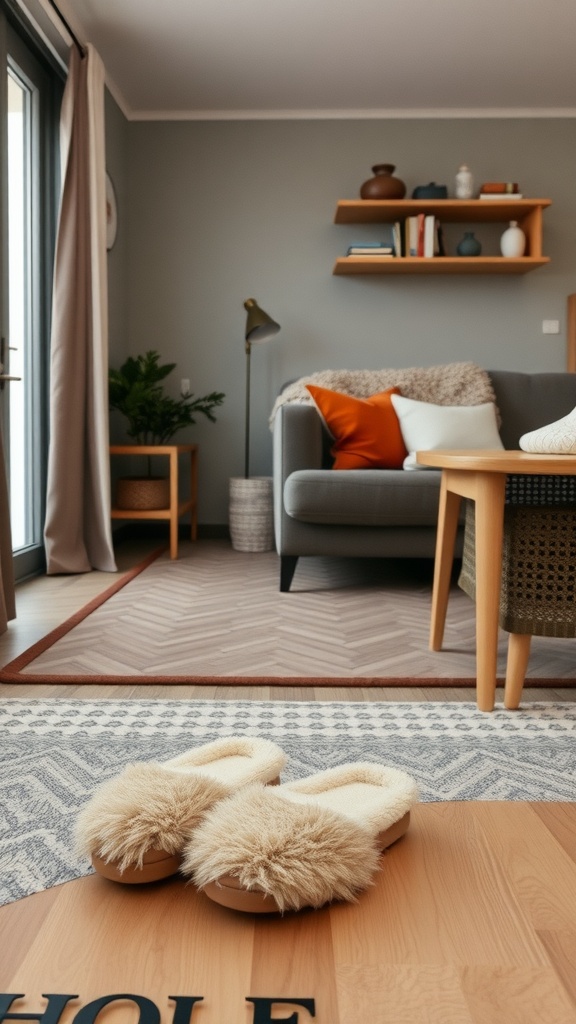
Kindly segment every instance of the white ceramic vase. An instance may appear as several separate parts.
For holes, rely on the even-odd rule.
[[[474,197],[474,180],[471,172],[467,165],[461,165],[455,177],[455,198],[466,200]]]
[[[523,256],[526,244],[526,237],[521,228],[519,228],[516,221],[511,221],[508,228],[504,231],[501,237],[500,244],[501,252],[504,257],[515,258]]]

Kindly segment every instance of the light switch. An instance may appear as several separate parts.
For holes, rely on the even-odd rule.
[[[560,325],[558,320],[542,320],[542,333],[547,334],[558,334],[560,331]]]

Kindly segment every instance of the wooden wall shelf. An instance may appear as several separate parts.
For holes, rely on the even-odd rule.
[[[523,274],[550,263],[550,259],[542,255],[542,211],[552,204],[550,199],[494,200],[340,200],[337,205],[335,223],[344,224],[391,223],[419,213],[432,214],[445,223],[504,223],[514,219],[526,234],[526,255],[519,259],[499,256],[473,257],[392,257],[352,256],[337,258],[333,271],[335,275],[420,273],[431,274]]]

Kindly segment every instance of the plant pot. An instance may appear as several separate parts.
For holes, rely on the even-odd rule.
[[[118,509],[140,511],[167,509],[170,505],[170,483],[169,478],[159,477],[126,477],[117,480],[116,503]]]
[[[274,543],[273,501],[273,477],[253,477],[251,478],[231,478],[230,484],[229,525],[232,545],[235,550],[247,552],[260,552],[272,550]]]

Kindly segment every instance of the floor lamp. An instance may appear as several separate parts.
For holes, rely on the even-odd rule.
[[[245,434],[245,478],[249,478],[250,438],[250,385],[251,351],[253,344],[262,344],[272,339],[280,331],[280,326],[265,312],[259,307],[255,299],[249,298],[244,303],[244,307],[247,311],[245,334],[246,372]]]
[[[245,441],[245,456],[244,477],[232,478],[230,484],[229,526],[232,545],[236,550],[253,552],[271,550],[274,544],[273,505],[273,477],[250,477],[250,373],[252,345],[264,343],[273,338],[280,329],[279,325],[259,307],[253,298],[245,300],[244,306],[247,312],[245,333],[246,373]]]

